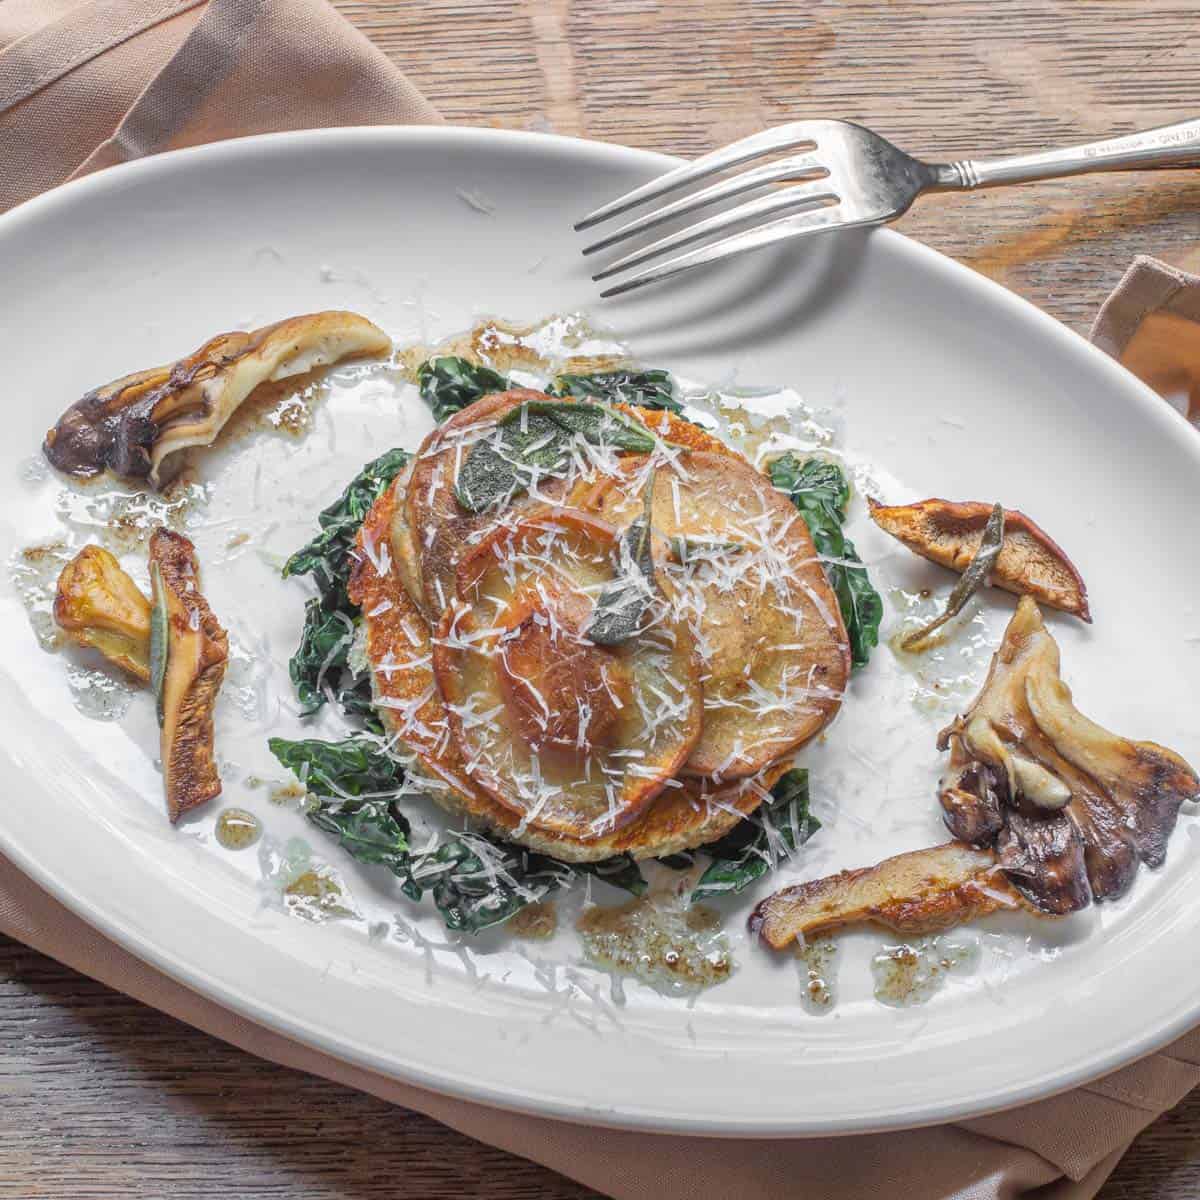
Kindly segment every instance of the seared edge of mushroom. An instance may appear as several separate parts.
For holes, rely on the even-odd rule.
[[[1019,595],[1029,595],[1045,604],[1091,621],[1086,585],[1067,555],[1050,536],[1028,517],[1016,510],[1004,509],[1004,542],[990,576],[993,585]],[[993,506],[982,502],[953,502],[935,498],[908,505],[885,506],[869,498],[870,515],[877,525],[921,556],[961,574],[976,555]]]
[[[1200,778],[1180,756],[1152,742],[1135,742],[1111,733],[1079,713],[1060,674],[1060,653],[1033,599],[1023,596],[995,654],[984,687],[968,711],[940,733],[938,745],[951,753],[938,790],[946,824],[952,835],[979,846],[994,846],[1005,874],[1032,904],[1047,913],[1060,914],[1084,908],[1092,901],[1121,895],[1131,884],[1140,862],[1160,866],[1182,802],[1200,799]]]
[[[185,536],[160,527],[150,539],[149,554],[153,594],[151,637],[151,681],[155,687],[161,730],[161,753],[169,817],[173,823],[185,812],[214,798],[222,790],[214,755],[213,707],[225,673],[228,654],[228,638],[199,589],[199,575],[194,546]]]
[[[355,313],[334,310],[290,318],[249,332],[219,334],[189,356],[174,363],[129,375],[89,392],[67,410],[47,435],[42,449],[53,466],[66,473],[87,479],[108,469],[122,476],[147,479],[159,487],[165,458],[187,447],[210,445],[233,413],[260,384],[301,374],[350,357],[391,353],[391,339],[371,322]]]
[[[74,642],[97,650],[108,660],[144,683],[150,682],[150,639],[151,605],[134,581],[120,566],[115,556],[102,547],[90,545],[83,548],[63,569],[58,578],[53,608],[55,622]]]
[[[798,937],[809,937],[848,925],[875,924],[906,936],[940,931],[996,911],[1023,908],[1021,897],[998,872],[995,853],[958,842],[903,853],[887,859],[874,866],[852,870],[784,888],[762,901],[751,914],[748,927],[774,949],[782,949]]]

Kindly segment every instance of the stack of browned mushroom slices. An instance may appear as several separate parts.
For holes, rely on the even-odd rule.
[[[1080,576],[1051,538],[1020,513],[1009,513],[992,583],[1022,595],[979,695],[966,713],[941,732],[937,745],[951,754],[938,793],[947,828],[958,841],[897,856],[876,866],[786,888],[759,904],[751,925],[774,948],[842,925],[870,922],[907,933],[937,930],[1003,908],[1021,907],[1042,916],[1062,916],[1127,892],[1141,864],[1161,866],[1183,801],[1200,799],[1200,778],[1179,755],[1159,745],[1114,735],[1079,713],[1061,676],[1058,646],[1046,628],[1034,597],[1089,621],[1086,589]],[[980,546],[991,506],[934,500],[897,508],[872,507],[874,520],[922,555],[959,571],[967,571]]]
[[[437,799],[504,838],[570,862],[595,861],[625,852],[644,859],[712,842],[758,806],[799,747],[827,724],[839,706],[850,668],[841,616],[802,521],[763,475],[713,436],[670,413],[598,406],[521,389],[489,395],[452,416],[425,441],[408,475],[397,479],[364,521],[349,593],[364,615],[375,702],[389,731],[417,757]]]

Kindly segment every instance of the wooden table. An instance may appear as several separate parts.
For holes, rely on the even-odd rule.
[[[915,152],[937,157],[1029,150],[1196,115],[1200,75],[1199,0],[936,0],[930,3],[787,0],[336,0],[338,7],[402,68],[451,121],[575,134],[692,155],[766,125],[806,116],[839,116],[861,121]],[[577,1185],[376,1100],[250,1058],[12,943],[0,944],[0,1197],[350,1197],[576,1198],[592,1194]],[[903,224],[906,231],[998,280],[1082,331],[1135,254],[1150,251],[1181,265],[1200,266],[1200,172],[1107,177],[923,201]],[[1101,1193],[1103,1200],[1188,1200],[1200,1194],[1200,1098],[1199,1092],[1145,1133]]]

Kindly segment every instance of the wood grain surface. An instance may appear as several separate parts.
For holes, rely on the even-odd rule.
[[[336,0],[337,6],[403,69],[452,122],[555,131],[692,155],[769,124],[811,115],[861,120],[915,153],[937,158],[1025,151],[1200,115],[1200,0],[874,0]],[[0,938],[0,1197],[342,1197],[359,1200],[377,1197],[576,1200],[592,1193],[551,1173],[368,1097],[251,1058]],[[1091,178],[922,201],[902,224],[905,231],[993,277],[1082,332],[1135,253],[1154,253],[1180,265],[1200,266],[1200,171]],[[1143,1134],[1101,1193],[1102,1200],[1192,1200],[1200,1194],[1200,1098],[1198,1093]]]

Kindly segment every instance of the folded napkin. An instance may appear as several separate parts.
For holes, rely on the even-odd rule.
[[[905,1133],[818,1140],[722,1140],[599,1130],[496,1110],[428,1092],[340,1062],[243,1018],[181,985],[110,942],[0,858],[0,930],[75,969],[258,1056],[354,1087],[433,1117],[462,1132],[544,1164],[613,1197],[695,1200],[705,1197],[810,1195],[836,1200],[902,1193],[910,1200],[1006,1200],[1038,1190],[1043,1200],[1083,1200],[1094,1195],[1136,1134],[1200,1083],[1200,1031],[1094,1084],[1014,1111],[948,1126]],[[243,134],[326,125],[432,122],[438,114],[374,47],[320,0],[44,0],[1,0],[0,10],[0,210],[78,175],[145,154]],[[1093,335],[1097,341],[1194,418],[1200,411],[1200,280],[1140,258],[1101,312]]]

